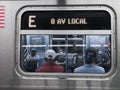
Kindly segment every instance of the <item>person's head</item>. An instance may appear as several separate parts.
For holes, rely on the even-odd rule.
[[[55,62],[56,54],[56,52],[54,50],[50,49],[51,50],[47,50],[45,53],[45,60],[48,62]]]
[[[86,52],[85,60],[87,64],[91,64],[95,61],[96,57],[96,49],[91,47],[87,49]]]
[[[36,55],[36,50],[34,49],[31,50],[31,55],[34,56]]]

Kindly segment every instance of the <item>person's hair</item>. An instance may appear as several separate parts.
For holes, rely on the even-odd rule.
[[[87,49],[86,52],[85,60],[87,64],[90,64],[94,62],[96,58],[96,49],[91,47]]]

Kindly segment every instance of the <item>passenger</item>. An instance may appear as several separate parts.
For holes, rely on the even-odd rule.
[[[77,54],[73,56],[72,61],[72,71],[73,73],[74,69],[78,67],[83,65],[84,64],[83,57],[83,51],[80,49],[78,49],[77,52]]]
[[[97,65],[101,66],[102,67],[103,67],[105,62],[106,62],[107,58],[106,57],[105,51],[101,50],[103,49],[98,49],[97,58]]]
[[[66,62],[65,58],[65,54],[62,49],[60,49],[58,55],[56,57],[57,61],[55,62],[60,65],[65,66],[65,62]]]
[[[64,68],[61,66],[55,63],[56,59],[54,58],[56,58],[56,54],[54,50],[47,50],[45,53],[45,58],[46,62],[47,63],[43,64],[44,65],[36,69],[36,72],[64,72]]]
[[[100,52],[99,50],[97,59],[98,61],[98,65],[104,68],[106,73],[109,72],[110,68],[111,70],[111,41],[108,42],[108,47],[106,49],[105,47],[102,53],[102,51]]]
[[[104,64],[105,68],[104,66],[106,73],[111,69],[111,37],[109,42],[108,42],[107,55],[107,60]]]
[[[37,53],[35,49],[32,49],[31,52],[31,54],[26,57],[26,70],[29,72],[35,72],[36,68],[39,67],[39,62],[40,58],[39,55],[35,54]]]
[[[88,48],[86,51],[85,62],[86,64],[75,69],[74,72],[77,73],[90,73],[101,74],[105,73],[105,72],[104,68],[101,67],[94,64],[93,64],[96,58],[96,52],[94,48]]]

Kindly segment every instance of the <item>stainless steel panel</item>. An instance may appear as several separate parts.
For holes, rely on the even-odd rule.
[[[108,89],[115,90],[119,90],[120,88],[120,84],[119,86],[120,81],[119,76],[120,78],[120,64],[119,66],[120,60],[120,54],[119,56],[120,50],[120,24],[120,14],[119,5],[120,1],[118,0],[71,0],[20,0],[22,1],[16,0],[11,0],[7,1],[1,0],[0,3],[0,5],[5,5],[5,27],[4,29],[0,29],[0,89],[3,90],[45,90],[56,89],[54,90],[61,89],[65,90],[67,89],[74,90],[72,89],[79,90],[110,90]],[[19,28],[17,28],[17,13],[25,6],[37,6],[49,9],[48,7],[53,7],[53,6],[57,9],[55,10],[66,9],[76,9],[76,7],[83,6],[85,10],[86,9],[93,9],[92,6],[97,6],[97,5],[102,9],[101,5],[102,6],[105,6],[112,10],[115,14],[115,16],[112,22],[113,36],[114,37],[112,41],[114,42],[113,45],[113,51],[115,48],[115,52],[113,55],[117,62],[117,67],[116,71],[113,76],[109,75],[109,77],[105,78],[100,78],[96,79],[92,78],[82,78],[82,75],[81,77],[73,78],[74,77],[68,78],[63,76],[63,77],[51,78],[47,77],[43,78],[40,78],[37,74],[37,78],[34,74],[35,77],[29,78],[31,77],[30,75],[28,79],[20,74],[17,73],[16,68],[16,63],[18,63],[16,59],[19,53],[16,52],[16,48],[18,48],[16,45],[16,41],[20,39],[18,37],[17,39],[17,34],[20,35],[17,33],[23,33],[27,34],[28,33],[27,31],[23,32],[18,32]],[[108,31],[104,33],[112,33]],[[35,34],[38,32],[30,32]],[[46,33],[48,32],[43,32],[43,34]],[[86,32],[82,32],[83,34]],[[94,32],[92,33],[96,33],[98,32]],[[41,32],[39,31],[38,31],[39,33]],[[116,56],[117,53],[117,58]]]

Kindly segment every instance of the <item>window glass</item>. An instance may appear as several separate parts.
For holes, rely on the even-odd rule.
[[[110,71],[111,67],[111,36],[109,35],[26,35],[24,34],[20,36],[21,41],[20,42],[20,66],[24,72],[33,72],[37,73],[44,72],[54,72],[71,73],[92,73],[96,74],[97,73],[101,74],[102,73],[106,73]],[[46,60],[45,53],[45,52],[50,49],[51,51],[51,49],[55,51],[56,55],[55,57],[56,61],[55,62],[54,61],[55,65],[59,65],[59,67],[53,68],[53,66],[48,65],[48,68],[44,67],[44,71],[42,66],[45,66],[46,62],[48,64]],[[94,57],[90,57],[90,55],[92,54],[90,53],[87,54],[87,49],[89,48],[94,48],[96,55],[96,56],[93,62],[89,64],[87,63],[86,59],[90,58],[89,57],[92,59]],[[85,69],[81,70],[81,68],[88,68],[88,70],[89,71],[90,68],[97,68],[97,69],[92,69],[91,72],[88,72]],[[61,51],[63,56],[60,57],[61,53],[60,55]],[[42,68],[41,72],[40,70],[39,72],[39,68]],[[100,69],[98,73],[97,71],[98,69],[99,67]],[[48,69],[54,71],[47,71]],[[101,71],[104,70],[104,72]],[[79,71],[80,69],[81,71]],[[65,70],[62,70],[63,69]],[[56,70],[58,71],[55,71]]]

